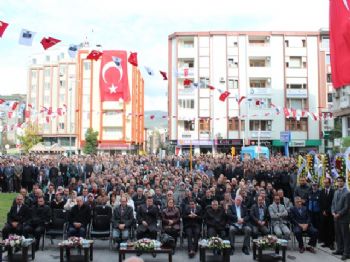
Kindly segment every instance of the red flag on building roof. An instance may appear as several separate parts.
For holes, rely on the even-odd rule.
[[[1,38],[3,34],[8,26],[8,23],[6,23],[2,21],[0,21],[0,36]]]
[[[341,88],[342,86],[350,84],[350,7],[350,0],[330,0],[330,19],[329,17],[330,24],[330,49],[331,65],[333,88]]]
[[[40,41],[42,42],[40,42],[45,50],[46,50],[51,47],[55,45],[60,42],[61,42],[61,40],[51,37],[45,38],[45,37]]]
[[[97,50],[93,50],[87,55],[87,59],[93,60],[97,61],[102,55],[103,53]]]
[[[16,101],[14,102],[13,102],[12,106],[11,110],[12,108],[12,111],[15,111],[19,103],[20,102]]]
[[[219,100],[223,102],[225,101],[230,94],[231,93],[227,91],[223,91],[225,92],[221,93],[220,97],[219,95]]]
[[[138,65],[137,52],[131,52],[128,59],[128,62],[134,66],[136,66],[137,68]]]
[[[4,103],[6,101],[4,99],[0,99],[0,105]]]
[[[160,71],[161,76],[162,74],[163,80],[168,80],[167,75],[167,73],[162,71]]]

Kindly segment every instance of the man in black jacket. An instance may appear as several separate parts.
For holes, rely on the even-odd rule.
[[[138,187],[137,190],[136,194],[132,198],[134,202],[135,210],[138,210],[139,206],[140,206],[146,203],[146,199],[143,193],[143,191],[142,187]]]
[[[86,233],[87,227],[90,222],[91,217],[91,213],[90,208],[86,205],[84,203],[82,198],[81,197],[77,197],[77,205],[73,206],[70,212],[69,219],[68,237],[73,236],[81,237],[85,238],[86,237]]]
[[[23,224],[28,220],[29,214],[29,207],[24,204],[24,200],[23,196],[20,194],[18,195],[17,195],[15,204],[13,204],[7,216],[7,222],[4,227],[2,231],[2,235],[3,239],[4,239],[8,238],[9,234],[13,234],[22,235],[23,231]]]
[[[22,187],[26,188],[29,193],[30,191],[31,193],[34,180],[35,175],[33,166],[29,164],[28,160],[27,159],[23,167],[22,182]]]
[[[264,236],[268,234],[268,211],[264,201],[264,198],[262,196],[258,196],[257,201],[257,203],[253,205],[250,211],[250,215],[251,221],[253,227],[252,228],[253,234],[252,232],[253,238],[257,238],[257,237],[259,233]]]
[[[23,230],[25,235],[33,234],[35,238],[36,242],[35,246],[37,251],[39,248],[40,238],[43,234],[45,230],[45,225],[49,223],[50,219],[50,210],[49,206],[46,205],[45,202],[44,198],[42,196],[37,198],[37,204],[35,205],[30,209],[31,213],[27,222]]]
[[[139,206],[137,213],[138,228],[137,229],[137,238],[140,239],[146,237],[153,239],[156,239],[157,235],[157,227],[158,209],[153,203],[153,197],[149,196],[146,201],[146,204]]]
[[[249,250],[251,231],[252,231],[249,225],[249,214],[245,206],[242,205],[242,197],[238,195],[235,199],[235,203],[228,209],[228,214],[227,214],[230,227],[229,234],[230,232],[230,240],[232,251],[233,253],[234,251],[235,239],[235,235],[238,233],[243,233],[244,235],[244,241],[242,251],[244,254],[249,255]]]
[[[334,250],[335,233],[334,232],[334,222],[331,210],[332,202],[334,195],[334,189],[331,188],[331,182],[329,178],[325,178],[323,182],[324,182],[324,189],[321,190],[320,195],[320,211],[321,215],[320,236],[320,240],[325,244],[321,246],[324,247],[328,247],[332,250]]]
[[[119,242],[128,240],[130,231],[133,223],[134,221],[133,208],[127,205],[127,198],[123,195],[120,200],[120,205],[116,207],[113,213],[112,221],[113,227],[113,237],[119,244]]]
[[[190,200],[189,201],[189,205],[186,206],[183,213],[183,218],[184,230],[186,234],[188,241],[188,248],[189,256],[190,258],[194,257],[195,253],[198,249],[198,240],[200,236],[201,226],[202,222],[201,213],[202,215],[202,210],[200,206],[196,205],[195,201],[192,199]]]
[[[225,236],[226,216],[225,212],[223,208],[219,207],[218,202],[217,200],[212,200],[211,204],[212,205],[207,207],[204,216],[205,221],[207,225],[207,233],[209,238],[218,236],[222,238],[226,237]]]

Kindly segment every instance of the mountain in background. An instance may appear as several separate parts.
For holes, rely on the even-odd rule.
[[[145,128],[151,129],[158,128],[166,128],[168,127],[167,112],[158,110],[154,110],[150,111],[145,111],[145,120],[144,125],[145,123]],[[151,116],[154,115],[154,119],[150,119],[150,115]],[[163,118],[163,116],[166,116],[166,118]]]

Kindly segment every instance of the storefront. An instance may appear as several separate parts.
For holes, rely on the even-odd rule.
[[[218,153],[222,153],[231,154],[231,150],[233,146],[235,149],[235,153],[236,155],[239,154],[243,145],[243,140],[241,139],[218,139],[214,141],[215,146]]]
[[[322,144],[322,141],[318,139],[300,140],[293,140],[293,138],[289,144],[289,150],[290,154],[301,153],[306,153],[312,150],[316,152],[320,151],[319,150],[319,146],[323,145]],[[284,143],[279,140],[273,140],[272,143],[273,151],[278,152],[283,152]]]
[[[190,151],[191,146],[192,148],[192,153],[195,154],[202,154],[211,153],[213,150],[213,141],[211,140],[193,140],[183,139],[177,141],[177,148],[178,154],[183,155],[188,155]]]

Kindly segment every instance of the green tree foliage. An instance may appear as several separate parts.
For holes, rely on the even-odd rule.
[[[19,139],[23,149],[25,153],[28,153],[31,148],[35,145],[42,141],[42,137],[38,134],[38,128],[36,125],[30,124],[25,128],[23,136],[19,136]]]
[[[346,137],[345,136],[342,140],[342,147],[346,149],[346,148],[350,147],[350,136]]]
[[[95,154],[97,153],[98,139],[98,131],[94,131],[92,128],[88,128],[85,134],[85,144],[83,150],[84,153],[87,154]]]

